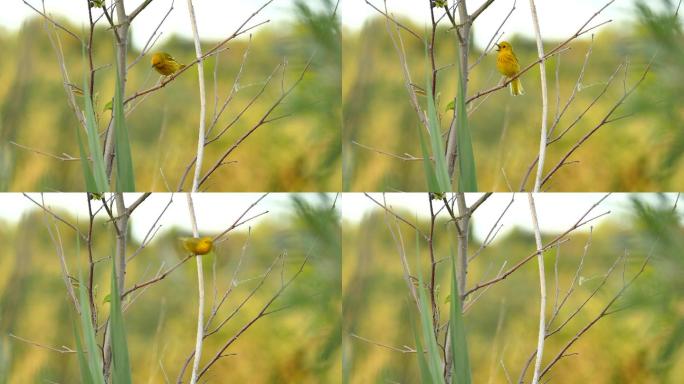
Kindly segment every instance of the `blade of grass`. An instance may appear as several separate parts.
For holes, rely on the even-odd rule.
[[[418,288],[419,294],[420,316],[422,335],[426,345],[428,366],[432,380],[428,383],[444,383],[444,378],[441,373],[442,372],[441,368],[442,362],[440,358],[439,350],[436,342],[434,330],[431,319],[429,315],[430,307],[427,296],[426,289],[422,286],[423,282],[421,277],[418,284],[422,285]]]
[[[87,192],[96,192],[101,193],[108,190],[107,186],[108,184],[105,171],[103,155],[99,140],[98,128],[89,88],[85,74],[83,75],[83,85],[85,105],[85,113],[89,152],[93,163],[93,171],[96,190]],[[85,63],[85,45],[82,49],[83,60]],[[84,159],[82,155],[82,161]]]
[[[431,373],[429,368],[425,357],[425,353],[422,346],[422,342],[420,337],[420,333],[413,317],[409,316],[414,336],[416,347],[417,354],[416,354],[420,370],[421,376],[421,383],[432,383]]]
[[[442,372],[441,368],[442,362],[440,358],[439,350],[435,338],[434,329],[432,325],[432,321],[429,315],[430,307],[428,300],[427,294],[424,287],[419,287],[420,308],[420,316],[423,338],[425,341],[427,353],[427,361],[432,380],[429,383],[444,383],[444,379],[441,373]],[[422,284],[422,278],[418,280]]]
[[[80,320],[81,330],[84,336],[87,353],[87,361],[88,369],[92,383],[97,384],[105,384],[103,373],[103,366],[97,343],[94,329],[91,321],[92,316],[88,302],[88,298],[84,284],[79,284],[80,309]],[[76,254],[80,256],[80,241],[77,235],[77,249]],[[83,281],[81,272],[79,267],[79,281]]]
[[[457,158],[459,171],[458,180],[459,191],[464,192],[478,192],[475,163],[472,144],[465,103],[465,90],[463,82],[460,80],[462,75],[462,69],[460,66],[460,61],[456,59],[458,71],[459,87],[456,101],[457,107],[457,123],[456,127],[457,131],[458,154]]]
[[[73,321],[72,324],[75,340],[78,360],[81,377],[81,383],[86,384],[92,384],[93,382],[90,373],[84,350],[83,349],[81,338],[75,321]]]
[[[451,252],[451,276],[452,280],[451,284],[450,305],[450,317],[449,321],[451,330],[450,335],[451,351],[453,375],[457,384],[470,384],[472,381],[467,342],[463,317],[462,312],[462,305],[460,297],[457,287],[458,282],[456,272],[456,257],[452,245]]]
[[[442,374],[442,361],[439,352],[432,320],[430,315],[431,307],[429,303],[420,265],[420,252],[419,248],[420,238],[418,231],[416,231],[416,248],[418,276],[419,307],[419,312],[423,339],[425,342],[427,354],[427,364],[430,374],[431,379],[428,383],[435,384],[444,384],[444,378]]]
[[[116,78],[115,93],[113,101],[114,124],[115,134],[115,149],[117,169],[117,180],[116,178],[117,191],[122,192],[135,192],[135,183],[130,143],[123,110],[123,98],[118,68],[116,74]],[[117,66],[122,64],[117,61]]]
[[[80,127],[76,125],[76,131],[78,143],[79,145],[80,161],[86,185],[86,192],[97,192],[98,190],[90,165],[88,158],[88,155],[85,149],[81,136],[80,131]]]
[[[423,157],[423,163],[424,169],[429,192],[438,192],[440,189],[435,173],[431,158],[430,152],[422,132],[422,128],[418,127],[418,134],[420,139],[421,149]]]
[[[86,106],[85,109],[88,144],[90,155],[93,161],[93,170],[94,178],[97,190],[92,192],[102,193],[108,190],[107,186],[108,184],[104,166],[104,162],[101,147],[98,138],[98,128],[95,119],[94,111],[90,97],[86,91],[85,102]]]
[[[426,89],[428,126],[429,130],[432,153],[435,160],[435,172],[437,181],[439,186],[439,190],[430,190],[430,192],[451,192],[451,183],[447,168],[446,162],[444,145],[440,128],[440,124],[434,99],[432,85],[429,75],[426,72]],[[425,57],[428,61],[428,54],[427,49],[428,45],[426,42],[425,47]]]
[[[115,263],[112,264],[110,302],[111,306],[110,317],[110,328],[112,344],[112,358],[114,383],[128,384],[132,383],[130,364],[127,345],[126,335],[121,304],[121,300],[118,288],[115,267]]]

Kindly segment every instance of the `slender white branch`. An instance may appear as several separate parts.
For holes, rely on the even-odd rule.
[[[533,194],[528,192],[529,207],[531,215],[536,244],[539,271],[540,291],[540,311],[538,335],[536,359],[532,384],[539,384],[541,366],[542,362],[544,344],[546,333],[546,324],[545,320],[546,304],[546,285],[543,250],[543,246],[540,229],[537,217]]]
[[[206,97],[203,62],[204,62],[196,19],[192,0],[187,0],[188,9],[193,33],[196,56],[198,61],[197,65],[200,97],[200,117],[197,148],[197,153],[191,193],[187,193],[188,205],[190,212],[194,237],[199,237],[191,194],[197,192],[201,173],[205,140]],[[198,379],[198,371],[201,358],[202,346],[204,335],[204,323],[203,319],[204,305],[204,283],[202,263],[202,257],[196,257],[198,288],[198,306],[197,329],[195,351],[190,384],[196,384]]]
[[[194,357],[190,384],[196,384],[198,379],[198,373],[201,357],[203,338],[204,340],[204,321],[203,317],[204,307],[204,284],[202,260],[202,256],[196,256],[197,271],[198,277],[198,305],[197,328],[196,341]],[[199,235],[192,197],[192,193],[186,193],[193,234],[194,237],[199,237]]]
[[[548,96],[545,63],[546,59],[545,57],[542,39],[534,0],[529,0],[534,29],[535,32],[538,54],[541,63],[539,64],[541,80],[542,102],[542,115],[540,139],[539,152],[539,159],[533,192],[539,192],[542,183],[545,155],[547,144],[547,126],[548,104]]]
[[[203,62],[204,62],[194,9],[192,2],[192,0],[187,1],[192,28],[197,61],[198,61],[197,65],[199,81],[200,103],[200,117],[198,138],[197,151],[197,160],[195,164],[195,170],[191,192],[197,192],[202,166],[203,155],[205,142],[206,95]]]

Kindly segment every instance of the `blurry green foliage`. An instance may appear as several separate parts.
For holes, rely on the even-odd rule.
[[[645,85],[645,91],[639,93],[633,102],[634,113],[644,113],[655,121],[648,134],[666,145],[658,146],[663,149],[654,154],[660,171],[656,174],[659,181],[665,184],[658,191],[679,190],[682,185],[680,180],[673,181],[671,177],[680,164],[684,149],[684,132],[681,128],[684,124],[684,108],[682,104],[684,89],[684,33],[681,14],[678,14],[678,2],[671,0],[649,1],[637,0],[636,5],[636,15],[638,19],[638,27],[627,45],[631,53],[640,57],[645,61],[651,61],[652,73]]]
[[[675,209],[671,201],[665,195],[659,195],[655,202],[648,202],[639,196],[632,199],[635,227],[640,235],[639,240],[645,246],[650,245],[654,256],[652,263],[655,272],[650,274],[646,284],[639,284],[628,296],[630,306],[660,314],[654,321],[645,324],[644,331],[649,339],[659,340],[653,346],[639,345],[637,349],[646,357],[639,362],[640,369],[653,375],[667,377],[682,371],[684,348],[684,310],[682,306],[682,292],[684,292],[684,256],[681,251],[684,247],[684,231],[681,211]]]

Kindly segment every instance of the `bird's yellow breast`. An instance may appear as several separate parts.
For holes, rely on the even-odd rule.
[[[198,255],[203,255],[208,253],[212,250],[213,246],[213,241],[211,237],[204,237],[200,238],[181,238],[182,244],[185,249],[193,254]]]
[[[169,76],[185,66],[180,64],[170,55],[163,52],[159,52],[152,55],[151,62],[152,66],[156,71],[165,76]]]
[[[504,76],[511,77],[518,73],[520,71],[520,67],[517,59],[510,49],[505,50],[503,49],[498,52],[497,58],[497,68]]]
[[[201,255],[203,255],[210,252],[212,248],[212,242],[213,241],[204,239],[200,241],[199,242],[195,250],[196,252],[194,253]]]

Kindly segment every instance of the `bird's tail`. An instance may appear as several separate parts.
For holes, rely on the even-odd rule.
[[[524,95],[525,93],[524,89],[519,78],[515,78],[510,84],[510,89],[511,95],[515,96],[520,95]]]

